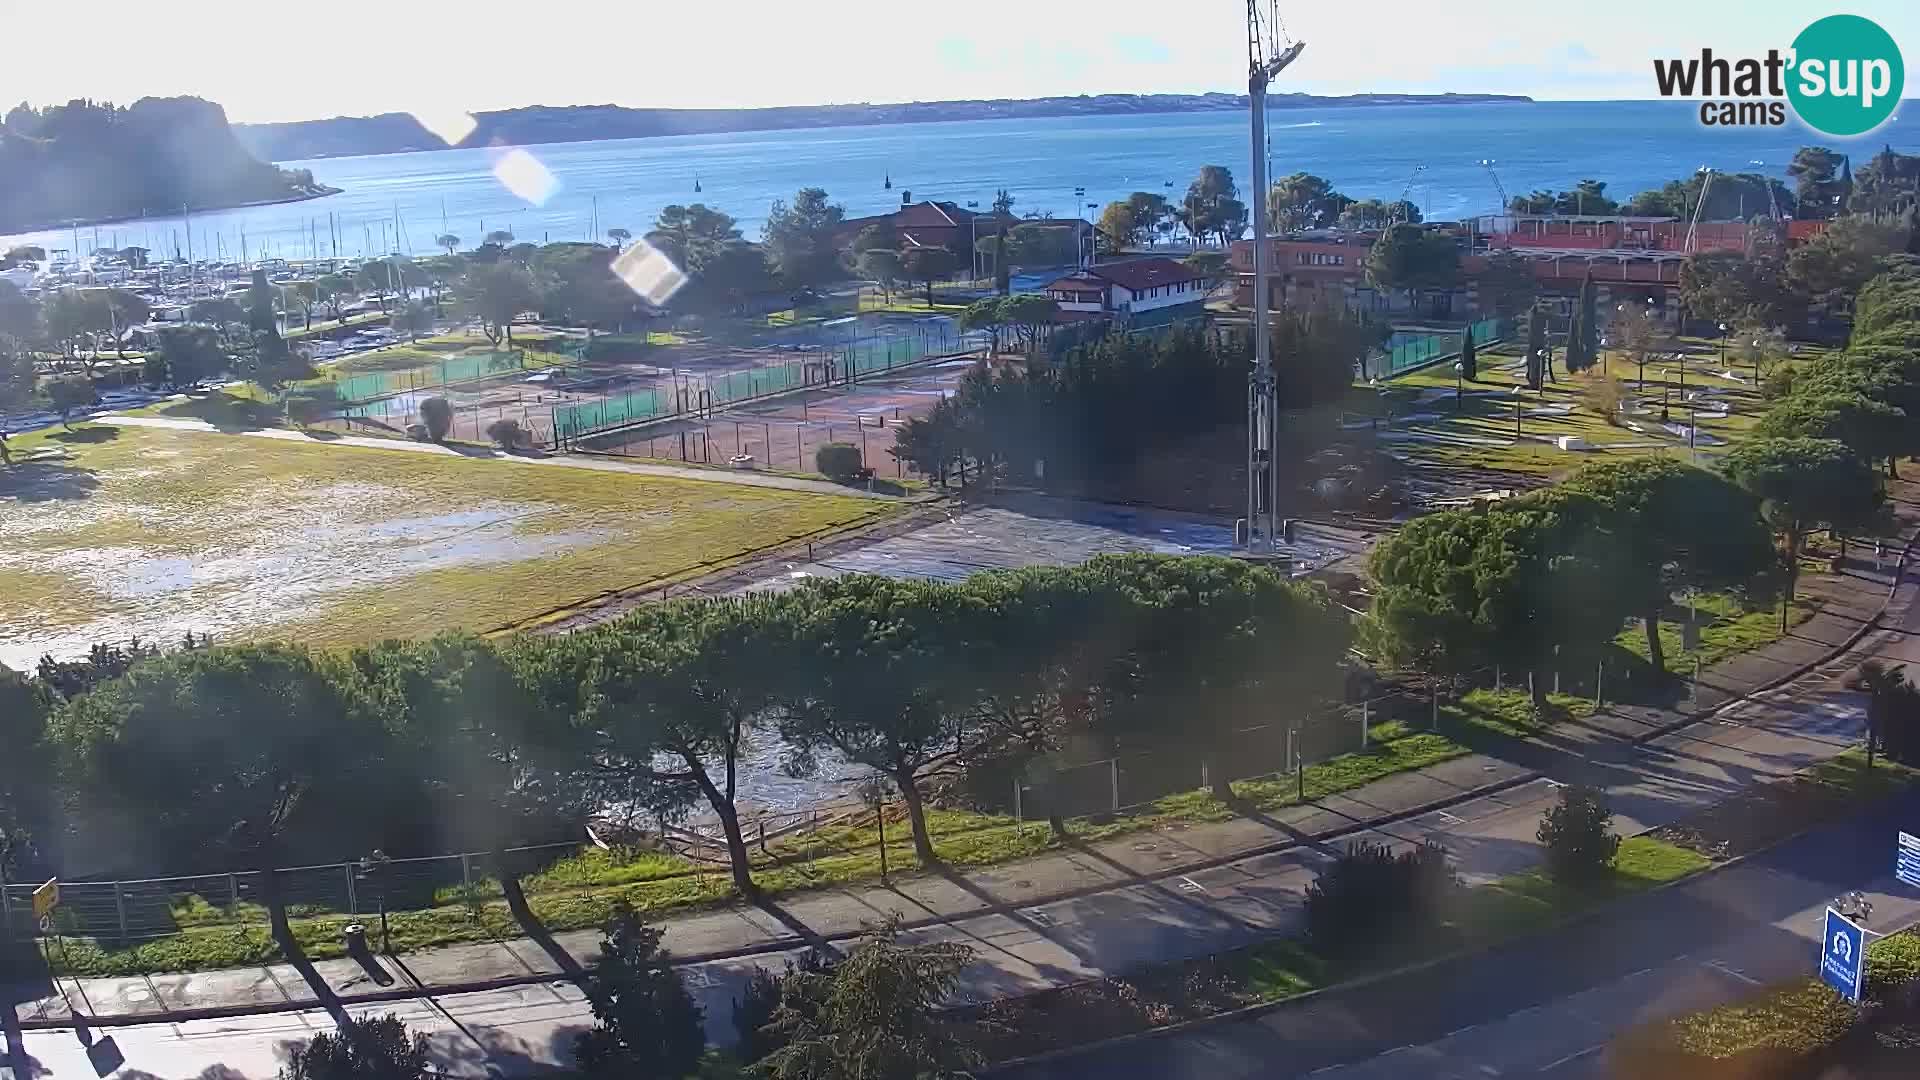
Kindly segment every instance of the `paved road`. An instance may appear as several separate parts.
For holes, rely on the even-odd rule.
[[[1599,1045],[1623,1024],[1648,1015],[1667,1015],[1724,998],[1741,986],[1805,970],[1808,954],[1806,912],[1843,888],[1888,892],[1895,824],[1920,825],[1919,793],[1864,825],[1830,829],[1686,886],[1630,901],[1577,930],[1519,944],[1409,978],[1240,1021],[1004,1073],[1020,1080],[1093,1076],[1225,1079],[1301,1075],[1336,1066],[1354,1066],[1357,1076],[1489,1076],[1555,1067],[1558,1075],[1588,1075]],[[1698,725],[1634,748],[1595,726],[1565,725],[1532,750],[1547,775],[1605,786],[1625,831],[1667,824],[1750,783],[1796,770],[1861,738],[1860,696],[1838,686],[1846,665],[1836,663]],[[1896,663],[1920,664],[1920,609],[1905,602],[1889,611],[1889,628],[1869,635],[1858,647]],[[1512,851],[1516,861],[1533,862],[1527,838],[1472,828],[1471,835],[1443,841],[1466,859],[1485,860],[1485,848]],[[1920,914],[1920,896],[1904,890],[1902,901],[1883,894],[1880,921]]]
[[[1147,1041],[1048,1065],[1005,1071],[1001,1078],[1083,1077],[1227,1080],[1308,1075],[1345,1080],[1397,1080],[1408,1077],[1467,1080],[1504,1076],[1549,1076],[1561,1080],[1605,1076],[1605,1042],[1632,1024],[1725,1002],[1762,984],[1813,973],[1825,906],[1838,893],[1860,888],[1875,905],[1871,926],[1885,933],[1920,921],[1920,892],[1891,879],[1895,834],[1920,822],[1920,791],[1855,822],[1820,829],[1772,851],[1678,887],[1636,897],[1571,930],[1514,945],[1412,977],[1176,1038]]]

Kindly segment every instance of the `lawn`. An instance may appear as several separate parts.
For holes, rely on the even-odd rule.
[[[1734,378],[1725,377],[1716,355],[1688,355],[1684,361],[1665,360],[1647,365],[1644,387],[1623,353],[1605,349],[1606,366],[1630,400],[1645,402],[1645,409],[1608,424],[1592,398],[1600,371],[1571,375],[1557,368],[1557,379],[1538,392],[1524,392],[1516,439],[1515,398],[1524,381],[1518,346],[1508,343],[1481,353],[1477,381],[1457,385],[1451,365],[1435,366],[1368,387],[1373,397],[1354,406],[1358,415],[1403,418],[1384,431],[1383,442],[1406,460],[1428,464],[1499,469],[1532,474],[1555,474],[1597,457],[1659,453],[1692,454],[1685,437],[1662,428],[1659,413],[1664,402],[1670,423],[1684,426],[1689,416],[1684,395],[1699,392],[1728,406],[1727,416],[1700,415],[1698,460],[1707,461],[1750,431],[1766,404],[1752,382],[1750,370],[1733,365]],[[1582,438],[1600,450],[1562,452],[1552,442],[1563,435]],[[1461,387],[1466,393],[1456,407],[1455,392]]]
[[[992,1061],[1035,1054],[1289,998],[1375,972],[1543,930],[1595,906],[1708,868],[1708,859],[1644,836],[1624,839],[1610,877],[1585,890],[1559,886],[1536,871],[1457,892],[1454,907],[1439,931],[1423,938],[1381,943],[1381,948],[1361,950],[1317,946],[1311,938],[1279,940],[1232,951],[1153,966],[1129,974],[992,1003],[968,1014],[978,1026],[974,1033]]]
[[[1866,997],[1882,1005],[1877,1012],[1867,1013],[1812,977],[1765,987],[1725,1004],[1648,1023],[1619,1036],[1609,1051],[1617,1063],[1638,1075],[1654,1069],[1681,1070],[1696,1075],[1792,1075],[1911,1076],[1912,1053],[1920,1038],[1919,1016],[1911,1003],[1900,1002],[1900,991],[1920,977],[1920,937],[1904,931],[1871,941],[1866,950]],[[1806,1068],[1818,1061],[1832,1071]],[[1894,1065],[1884,1072],[1872,1065]]]
[[[288,439],[83,424],[71,434],[57,429],[15,438],[17,457],[55,448],[66,459],[25,463],[0,474],[0,579],[10,586],[0,607],[0,662],[27,667],[40,652],[83,653],[91,642],[145,636],[173,641],[189,630],[231,639],[273,634],[331,646],[455,627],[498,629],[607,592],[724,564],[765,546],[868,521],[892,508],[873,500],[644,476],[499,459],[327,445],[328,438]]]

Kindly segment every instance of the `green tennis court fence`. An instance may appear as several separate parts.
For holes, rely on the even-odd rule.
[[[838,350],[825,349],[810,353],[808,357],[783,364],[686,379],[676,386],[624,391],[603,396],[601,400],[554,406],[551,416],[553,433],[561,440],[573,440],[630,424],[718,408],[775,394],[885,372],[932,357],[958,353],[986,345],[989,337],[978,333],[959,333],[943,326],[938,332],[855,342]]]
[[[1438,358],[1460,351],[1461,334],[1456,331],[1422,334],[1396,334],[1386,350],[1386,364],[1383,372],[1389,376],[1422,366]],[[1502,320],[1495,316],[1469,324],[1476,345],[1484,345],[1503,336]]]
[[[343,374],[334,379],[341,400],[346,403],[358,403],[384,396],[493,377],[506,373],[529,369],[525,350],[516,349],[464,353],[448,356],[416,368],[398,371]],[[583,342],[580,346],[567,346],[558,351],[572,364],[584,358],[585,350]]]

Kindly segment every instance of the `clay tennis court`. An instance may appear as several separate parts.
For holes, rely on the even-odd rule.
[[[956,357],[891,375],[872,377],[856,384],[796,392],[771,399],[711,411],[708,415],[676,418],[589,440],[583,448],[620,455],[728,465],[738,455],[752,456],[752,467],[812,472],[817,448],[834,441],[863,447],[863,460],[880,476],[904,476],[910,472],[888,454],[898,428],[908,419],[928,413],[940,399],[954,392],[963,374],[979,362],[978,357]]]

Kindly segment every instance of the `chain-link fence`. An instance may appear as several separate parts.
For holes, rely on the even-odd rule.
[[[810,356],[787,363],[688,378],[675,385],[602,395],[600,400],[554,406],[550,427],[556,441],[567,443],[635,423],[710,412],[716,408],[816,386],[844,383],[933,359],[975,351],[989,344],[989,338],[982,333],[958,331],[945,321],[906,336],[890,335],[852,341],[841,347],[818,349]]]
[[[134,942],[199,929],[265,926],[268,920],[259,871],[111,881],[61,881],[58,903],[50,919],[50,928],[61,935]],[[290,917],[367,916],[384,908],[392,913],[499,900],[497,853],[466,853],[444,856],[341,863],[281,869],[277,883]],[[0,883],[0,928],[16,938],[40,932],[33,913],[34,884]],[[581,851],[577,842],[510,849],[522,872]]]
[[[1230,733],[1217,747],[1203,749],[1189,745],[1155,746],[1103,757],[1060,754],[1025,770],[998,794],[970,784],[976,800],[1022,820],[1114,815],[1137,811],[1167,797],[1208,788],[1221,781],[1235,783],[1295,777],[1304,796],[1316,786],[1304,774],[1309,767],[1345,755],[1373,750],[1379,724],[1395,722],[1399,735],[1431,731],[1458,736],[1478,726],[1495,729],[1512,724],[1507,703],[1465,698],[1475,690],[1531,692],[1531,675],[1490,667],[1448,677],[1407,676],[1378,692],[1341,705],[1316,710],[1299,721],[1250,726]],[[1541,672],[1542,692],[1552,697],[1590,699],[1599,708],[1612,677],[1601,662],[1570,661],[1561,670]]]
[[[334,372],[331,379],[342,403],[348,405],[367,402],[381,397],[460,384],[530,369],[526,350],[513,349],[474,352],[451,355],[420,367],[392,371]],[[568,362],[578,362],[581,356],[569,355]]]

